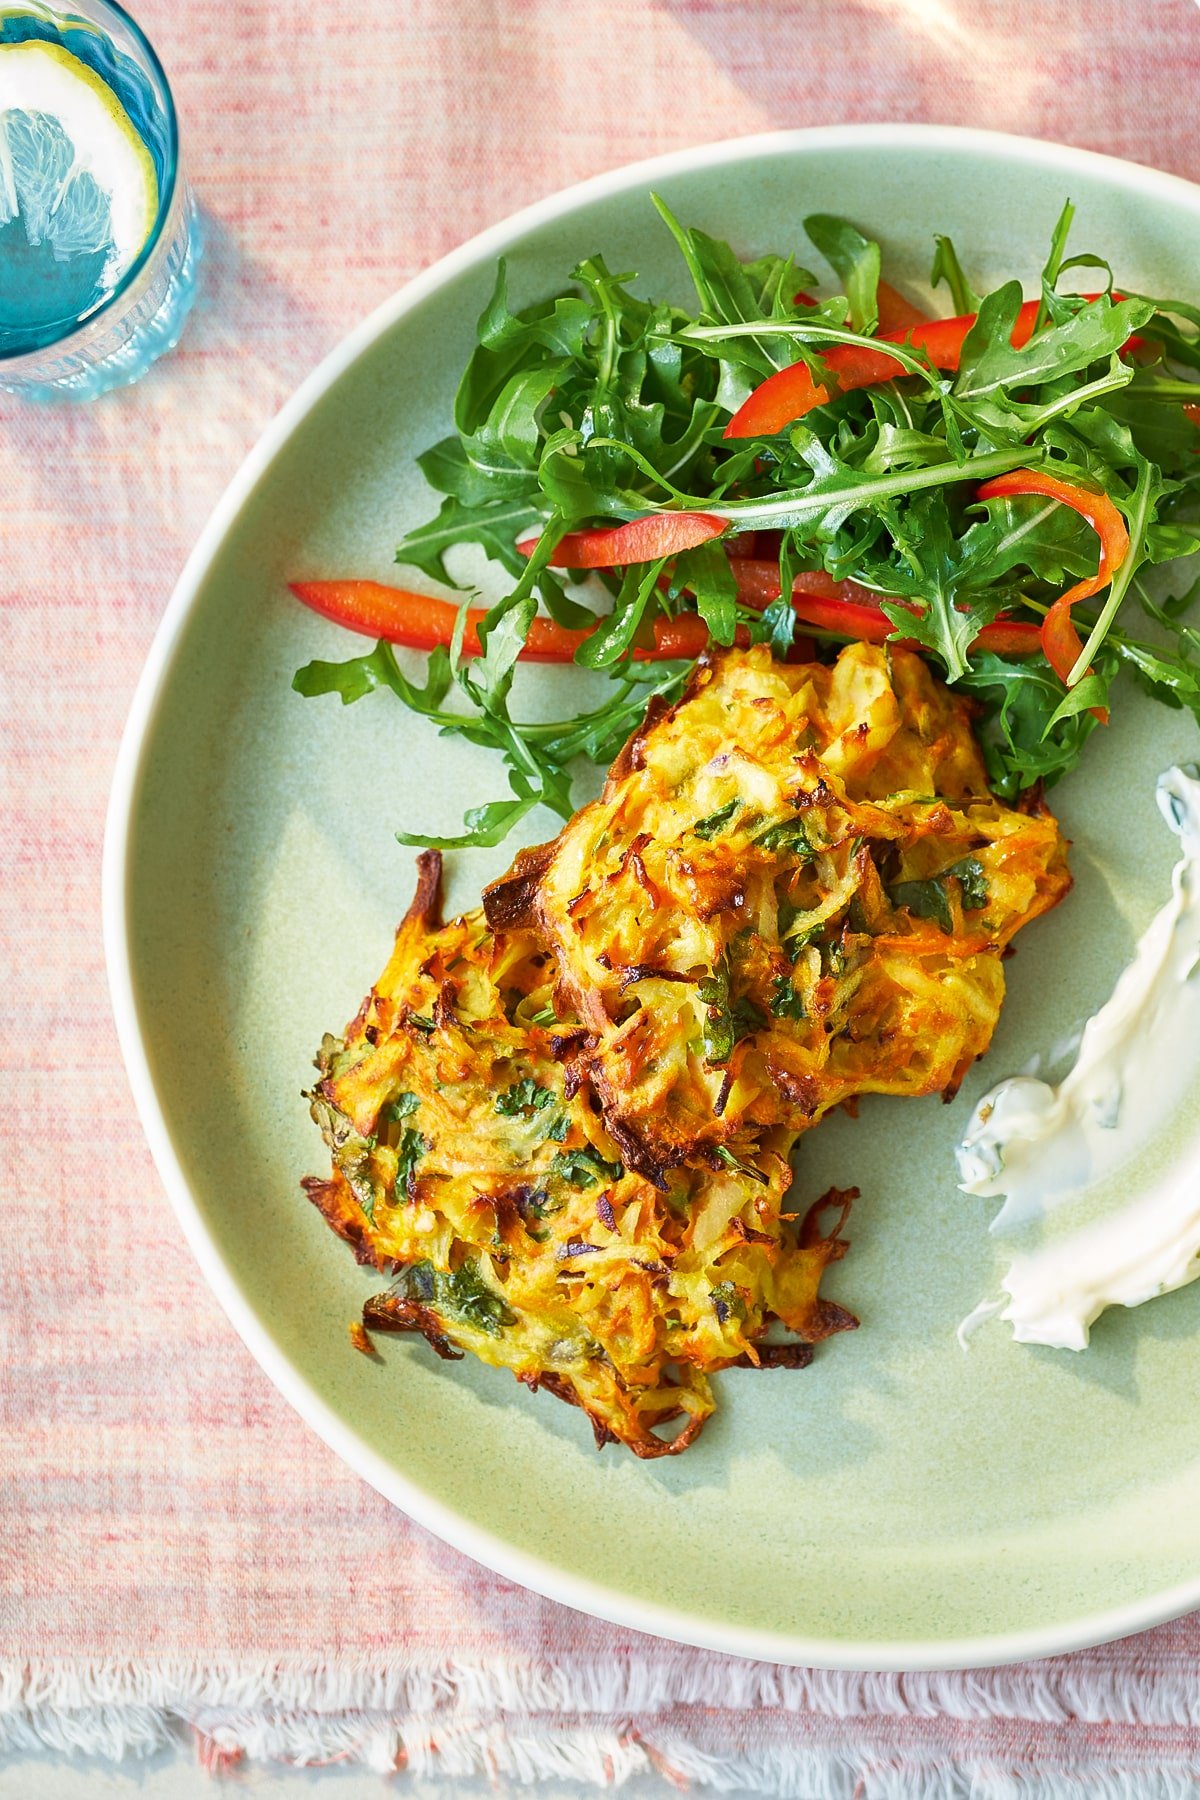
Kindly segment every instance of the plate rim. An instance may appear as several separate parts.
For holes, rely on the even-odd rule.
[[[134,1103],[157,1170],[187,1242],[212,1293],[259,1366],[302,1419],[354,1472],[424,1529],[501,1576],[582,1613],[664,1640],[780,1665],[897,1672],[988,1667],[1074,1651],[1137,1633],[1200,1607],[1200,1575],[1135,1602],[1041,1628],[945,1638],[849,1642],[736,1625],[642,1599],[538,1558],[459,1514],[390,1464],[322,1398],[274,1340],[211,1236],[174,1146],[168,1119],[156,1092],[140,1024],[129,923],[132,818],[166,681],[203,583],[233,525],[297,427],[364,351],[446,282],[586,202],[610,197],[647,181],[792,151],[858,149],[864,145],[989,152],[1010,164],[1031,163],[1100,174],[1129,190],[1150,190],[1191,208],[1200,223],[1200,185],[1140,163],[1055,142],[969,127],[898,123],[869,123],[775,130],[724,139],[635,161],[565,187],[508,215],[447,252],[389,296],[325,355],[267,426],[226,487],[182,569],[157,628],[137,683],[115,761],[105,823],[101,877],[103,941],[112,1011]]]

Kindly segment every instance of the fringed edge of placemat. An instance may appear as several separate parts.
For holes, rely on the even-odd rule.
[[[653,1772],[680,1791],[737,1788],[767,1794],[812,1792],[827,1800],[954,1800],[983,1791],[993,1800],[1157,1800],[1193,1800],[1200,1782],[1200,1690],[1180,1673],[1055,1662],[971,1672],[902,1675],[792,1669],[664,1648],[660,1655],[559,1661],[277,1658],[267,1661],[182,1660],[0,1661],[0,1754],[56,1753],[117,1761],[192,1742],[200,1764],[217,1775],[243,1762],[363,1765],[387,1774],[402,1770],[450,1783],[476,1775],[512,1788],[554,1779],[607,1788]],[[957,1742],[952,1753],[937,1741],[939,1722]]]

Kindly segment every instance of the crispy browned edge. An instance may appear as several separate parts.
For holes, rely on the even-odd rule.
[[[347,1185],[335,1176],[329,1179],[312,1176],[303,1177],[300,1184],[308,1200],[315,1206],[331,1229],[351,1247],[358,1264],[377,1269],[383,1268],[371,1244],[369,1230],[359,1208],[354,1204]]]
[[[417,872],[417,885],[413,897],[401,923],[401,928],[407,924],[423,924],[437,929],[442,923],[441,890],[443,860],[441,850],[428,849],[420,852],[416,860]]]
[[[441,1321],[436,1313],[415,1300],[385,1292],[368,1298],[363,1305],[363,1324],[369,1330],[395,1334],[420,1333],[442,1360],[463,1360],[463,1353],[454,1348],[441,1330]]]
[[[582,1410],[590,1422],[598,1450],[608,1443],[622,1441],[641,1459],[654,1459],[660,1456],[678,1454],[696,1439],[705,1421],[703,1416],[694,1418],[671,1440],[659,1439],[649,1430],[644,1437],[620,1439],[600,1417],[589,1409],[583,1399],[565,1378],[549,1371],[532,1375],[517,1375],[518,1379],[533,1392],[543,1389],[557,1398]],[[363,1324],[370,1331],[397,1334],[420,1334],[442,1360],[463,1360],[463,1353],[455,1349],[442,1330],[442,1323],[435,1311],[412,1299],[385,1292],[368,1298],[363,1307]],[[668,1419],[680,1416],[681,1408],[663,1417]]]
[[[487,886],[483,892],[483,907],[489,927],[494,931],[533,929],[539,924],[538,900],[541,882],[555,854],[559,839],[521,850],[506,874]]]
[[[562,1400],[583,1410],[592,1427],[597,1448],[602,1450],[609,1442],[623,1442],[640,1460],[652,1460],[681,1453],[699,1436],[708,1415],[693,1415],[684,1428],[672,1439],[659,1439],[649,1429],[643,1438],[621,1438],[598,1416],[592,1413],[580,1396],[563,1377],[550,1373],[517,1377],[534,1392],[544,1389]],[[661,1422],[666,1422],[681,1415],[685,1409],[679,1408],[662,1416]]]

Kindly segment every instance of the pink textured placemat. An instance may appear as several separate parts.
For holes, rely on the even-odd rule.
[[[1200,1777],[1200,1618],[1110,1648],[1020,1669],[936,1677],[810,1675],[689,1652],[590,1621],[508,1585],[445,1548],[388,1507],[310,1434],[251,1362],[201,1281],[167,1206],[134,1117],[109,1015],[100,943],[98,872],[106,785],[135,678],[183,557],[242,456],[295,384],[353,323],[409,276],[480,227],[563,183],[663,149],[771,127],[883,118],[967,123],[1065,139],[1200,178],[1200,11],[1191,0],[809,0],[469,0],[254,0],[219,8],[193,0],[144,0],[136,7],[171,71],[209,239],[203,300],[180,349],[136,388],[82,409],[34,410],[0,396],[0,987],[3,1384],[0,1388],[0,1747],[53,1743],[119,1755],[191,1724],[205,1748],[263,1756],[358,1756],[379,1765],[491,1771],[505,1787],[549,1773],[613,1782],[638,1769],[798,1795],[1014,1794],[1189,1794]]]

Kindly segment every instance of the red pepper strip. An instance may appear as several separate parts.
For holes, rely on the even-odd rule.
[[[635,660],[695,660],[709,645],[709,633],[705,623],[696,613],[682,613],[672,618],[657,616],[654,621],[655,644],[652,650],[634,649]],[[816,654],[815,645],[809,637],[799,635],[794,638],[786,659],[790,662],[812,661]],[[742,624],[736,627],[735,643],[738,648],[747,648],[751,642],[749,629]]]
[[[1183,407],[1183,412],[1190,422],[1198,428],[1200,428],[1200,403],[1185,403]]]
[[[1094,594],[1110,582],[1129,550],[1128,530],[1120,511],[1109,498],[1043,472],[1020,468],[983,483],[976,492],[978,500],[1036,494],[1068,506],[1086,520],[1100,538],[1100,558],[1096,575],[1078,582],[1055,599],[1041,625],[1041,644],[1048,663],[1065,684],[1084,647],[1070,615],[1073,604]],[[1102,723],[1108,723],[1108,714],[1105,708],[1092,708],[1093,715]]]
[[[450,645],[458,610],[452,602],[368,580],[346,579],[291,583],[292,592],[311,609],[352,631],[423,652]],[[792,604],[800,620],[845,637],[880,643],[895,629],[873,600],[857,599],[871,593],[854,582],[837,582],[821,571],[801,573],[793,585]],[[639,661],[694,659],[708,646],[708,628],[698,614],[682,613],[673,618],[655,617],[653,647],[635,648],[633,655]],[[534,616],[520,659],[543,663],[568,663],[590,631],[566,628],[541,615]],[[760,610],[781,593],[777,564],[741,559],[732,563],[741,601]],[[997,622],[984,628],[977,642],[1000,653],[1023,654],[1039,649],[1037,626]],[[482,653],[477,631],[485,609],[469,608],[462,653],[470,658]],[[746,627],[738,627],[736,642],[744,648],[750,640]]]
[[[596,528],[568,534],[559,540],[550,559],[550,566],[562,568],[603,568],[632,565],[649,562],[693,548],[718,536],[728,529],[728,522],[713,515],[700,512],[666,512],[646,515],[614,528]],[[526,555],[531,554],[539,539],[521,541],[516,548]]]
[[[886,281],[880,279],[877,288],[878,331],[885,334],[905,331],[930,322],[929,315],[914,305]]]
[[[452,602],[368,580],[348,579],[291,583],[291,591],[306,605],[348,629],[412,649],[427,651],[451,644],[458,609]],[[542,616],[534,616],[522,655],[528,660],[550,662],[569,660],[587,632],[567,629]],[[482,654],[477,629],[486,609],[473,608],[468,611],[463,643],[463,656],[472,657]]]
[[[760,610],[780,596],[779,564],[773,559],[731,559],[738,599],[749,607]],[[824,571],[807,571],[796,575],[793,585],[793,600],[800,594],[832,601],[860,601],[874,605],[876,597],[872,591],[850,580],[838,582]]]
[[[887,282],[880,280],[877,289],[878,331],[884,333],[903,330],[929,322],[929,315],[915,306]],[[821,303],[816,297],[804,291],[799,291],[793,295],[793,305],[814,308]]]
[[[727,438],[774,434],[831,398],[827,386],[814,382],[805,363],[799,362],[770,375],[748,398],[730,420],[723,435]],[[880,332],[877,341],[905,344],[924,352],[935,367],[946,372],[958,369],[963,344],[977,316],[973,314]],[[907,372],[896,359],[868,346],[834,344],[822,353],[822,360],[840,393],[891,380]],[[1013,346],[1020,348],[1030,340],[1040,302],[1028,301],[1020,308],[1012,335]]]
[[[778,371],[760,384],[731,418],[723,434],[725,438],[773,435],[831,398],[829,387],[815,382],[802,361]],[[925,353],[935,368],[947,373],[959,369],[963,344],[978,315],[972,314],[878,332],[876,341],[903,344]],[[822,360],[839,394],[899,377],[907,372],[896,359],[868,346],[834,344],[822,353]],[[1015,348],[1022,348],[1032,337],[1040,302],[1033,300],[1021,304],[1010,339]],[[1132,350],[1143,342],[1132,336],[1124,348]],[[1084,296],[1090,301],[1102,297],[1095,294]]]
[[[291,591],[310,608],[348,629],[412,649],[427,651],[450,645],[458,610],[452,602],[368,580],[346,579],[291,583]],[[635,660],[648,661],[696,658],[708,644],[708,628],[697,614],[682,614],[672,619],[659,616],[654,621],[654,646],[634,649]],[[568,663],[589,630],[564,628],[545,616],[535,615],[519,659],[538,663]],[[482,607],[469,609],[462,647],[465,658],[482,654],[477,629],[486,612]],[[739,640],[744,644],[750,640],[744,629]]]
[[[792,588],[792,605],[799,619],[816,628],[861,641],[882,643],[891,638],[897,626],[883,612],[873,591],[851,581],[836,582],[822,571],[797,574]],[[973,645],[1004,655],[1035,655],[1041,647],[1040,628],[1032,622],[997,620],[983,627]],[[764,607],[781,592],[777,565],[763,562],[745,561],[733,565],[740,599],[749,606]],[[911,641],[892,639],[897,644]]]

